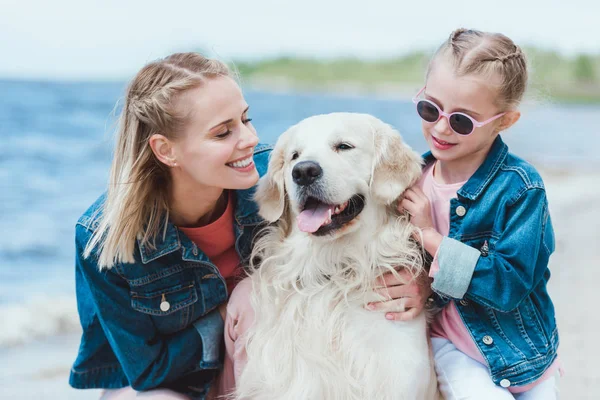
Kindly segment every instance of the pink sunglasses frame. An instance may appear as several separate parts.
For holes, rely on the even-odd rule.
[[[424,120],[419,114],[419,116],[424,122],[429,123],[437,123],[443,116],[448,120],[448,125],[452,131],[458,135],[463,136],[467,136],[473,133],[475,129],[483,126],[497,119],[506,114],[506,112],[501,113],[487,120],[480,122],[465,113],[459,112],[446,113],[435,103],[427,99],[419,99],[419,96],[425,91],[426,87],[425,85],[415,96],[412,100],[416,106],[420,101],[424,101],[434,106],[438,111],[439,115],[437,120],[432,122]],[[469,119],[473,124],[473,129],[468,133],[464,134],[456,132],[452,127],[450,123],[450,117],[456,114],[463,116]]]

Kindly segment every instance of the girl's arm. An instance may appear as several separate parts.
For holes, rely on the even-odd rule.
[[[429,200],[420,189],[414,187],[407,190],[406,197],[398,207],[411,213],[411,222],[421,229],[422,235],[416,235],[428,252],[434,256],[432,271],[436,270],[432,288],[437,293],[443,296],[456,299],[468,298],[502,312],[511,312],[525,299],[546,273],[549,258],[554,250],[554,233],[548,210],[548,203],[544,188],[534,187],[524,191],[521,196],[508,206],[502,218],[504,229],[498,238],[484,255],[479,250],[457,240],[442,236],[433,228]]]
[[[517,308],[539,282],[544,279],[550,255],[554,250],[554,235],[548,211],[548,206],[545,191],[541,188],[531,188],[524,192],[507,210],[503,231],[500,236],[484,255],[480,251],[458,241],[445,237],[439,248],[439,260],[440,270],[432,286],[434,291],[456,298],[466,297],[502,312],[509,312]]]
[[[202,331],[219,331],[222,337],[223,322],[218,312],[212,312],[197,322],[199,329],[192,325],[177,333],[169,336],[164,336],[157,331],[150,316],[132,309],[130,291],[126,281],[113,269],[99,271],[93,254],[85,260],[82,256],[89,234],[86,228],[76,225],[76,276],[78,287],[86,287],[90,290],[78,290],[78,304],[93,304],[93,308],[85,312],[95,312],[110,344],[133,390],[147,390],[173,381],[187,374],[201,369],[200,363],[203,359],[203,350],[207,351],[216,346],[212,343],[203,344]],[[86,320],[93,320],[88,315]]]
[[[422,230],[422,244],[434,256],[434,263],[440,267],[436,274],[431,288],[438,294],[455,299],[470,298],[474,301],[502,312],[511,312],[525,299],[546,273],[549,257],[554,249],[554,235],[549,215],[545,189],[535,187],[527,190],[507,208],[503,223],[504,229],[484,256],[481,251],[457,240],[441,236],[425,218],[431,213],[423,211],[430,205],[418,199],[413,204],[419,203],[418,207],[402,202],[412,209],[411,213]]]

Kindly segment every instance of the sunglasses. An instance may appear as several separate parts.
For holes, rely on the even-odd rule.
[[[448,113],[443,112],[438,105],[431,101],[426,99],[417,99],[424,91],[427,87],[423,87],[412,100],[416,105],[417,112],[424,121],[430,123],[435,123],[443,117],[447,118],[449,125],[453,132],[463,136],[470,135],[475,129],[483,126],[505,115],[505,112],[499,114],[483,122],[479,122],[465,113],[458,112]]]

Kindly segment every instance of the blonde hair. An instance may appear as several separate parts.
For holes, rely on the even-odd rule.
[[[527,61],[524,53],[511,39],[500,33],[491,33],[461,28],[452,32],[448,39],[437,50],[428,67],[427,77],[437,61],[441,57],[452,62],[455,72],[459,77],[471,74],[478,74],[491,80],[500,78],[500,84],[498,88],[498,107],[505,109],[515,109],[522,99],[527,85],[528,76]]]
[[[110,268],[116,263],[133,262],[136,241],[139,237],[144,245],[152,247],[162,224],[168,219],[169,203],[170,173],[168,167],[157,159],[148,142],[151,135],[159,133],[171,139],[176,138],[186,122],[187,115],[178,110],[176,102],[183,92],[199,86],[208,79],[220,76],[231,76],[231,72],[225,64],[219,61],[207,58],[197,53],[178,53],[145,65],[137,74],[128,87],[123,108],[120,117],[106,200],[99,210],[102,215],[100,222],[84,251],[84,257],[88,257],[97,248],[99,269]]]

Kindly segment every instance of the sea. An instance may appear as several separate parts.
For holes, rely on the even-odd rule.
[[[74,274],[74,227],[79,216],[106,188],[117,116],[127,82],[0,81],[0,348],[11,348],[54,336],[75,333],[80,330],[75,301]],[[600,166],[600,107],[596,105],[567,105],[548,102],[523,105],[521,120],[503,136],[512,151],[541,168],[563,171],[598,170]],[[282,132],[305,117],[338,111],[370,113],[399,129],[407,143],[420,153],[427,150],[420,129],[420,122],[411,99],[393,96],[291,91],[270,91],[245,89],[244,93],[251,110],[250,115],[263,143],[274,143]]]

